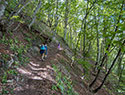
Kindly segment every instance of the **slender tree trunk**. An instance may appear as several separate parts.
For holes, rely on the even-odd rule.
[[[70,35],[70,36],[69,40],[70,38],[69,43],[70,46],[73,50],[72,45],[72,39],[73,41],[72,36],[72,30],[70,25],[69,24],[70,31],[69,29]]]
[[[68,17],[69,9],[68,8],[69,0],[66,0],[65,3],[66,7],[65,12],[65,21],[64,34],[64,39],[66,42],[67,29],[68,21]]]
[[[36,17],[37,16],[35,16],[39,9],[40,9],[42,2],[40,0],[34,12],[32,21],[29,25],[29,30],[35,21]]]
[[[74,46],[76,46],[77,42],[76,44],[77,40],[77,33],[78,32],[74,31],[75,37],[75,42]]]
[[[120,83],[120,82],[122,78],[123,71],[125,67],[125,65],[123,65],[123,67],[120,73],[120,74],[118,82],[118,88]]]
[[[99,8],[98,10],[98,17],[97,15],[98,19],[97,17],[97,23],[95,20],[96,25],[97,37],[97,60],[96,58],[97,63],[99,63],[100,55],[100,51],[99,47],[100,49],[99,44],[99,33],[98,29],[99,17]],[[96,17],[95,18],[96,20]]]
[[[89,53],[91,48],[91,42],[90,40],[88,49],[87,53]]]
[[[102,39],[101,44],[100,57],[101,60],[104,55],[104,39]],[[99,62],[101,61],[100,59]],[[95,65],[96,65],[96,64],[95,63]]]
[[[83,36],[83,57],[85,57],[85,50],[86,44],[85,46],[86,42],[86,25],[87,15],[85,17],[85,18],[84,22],[85,20],[84,24],[84,28],[83,33],[84,31]],[[87,5],[86,14],[87,14],[88,10],[88,7],[89,1],[87,0]]]
[[[83,39],[81,35],[80,46],[80,51],[82,51],[83,47]]]
[[[14,14],[17,15],[22,11],[23,7],[24,8],[29,4],[30,4],[32,0],[29,1],[20,8],[17,13]]]
[[[122,76],[125,65],[124,64],[122,69],[121,65],[122,67],[122,61],[124,54],[125,53],[121,54],[121,56],[119,56],[118,65],[118,71],[117,75],[119,76],[118,84],[118,88],[122,77]]]
[[[101,88],[106,80],[112,69],[115,64],[115,63],[117,59],[120,55],[121,51],[121,48],[120,48],[115,58],[112,63],[112,64],[104,78],[100,86],[94,90],[93,91],[95,94],[100,88],[101,90]],[[123,46],[125,42],[125,41],[124,39]]]
[[[85,57],[85,49],[86,45],[85,47],[86,41],[86,19],[85,21],[84,27],[83,40],[83,57]]]
[[[58,25],[58,0],[57,0],[55,6],[56,4],[56,8],[55,19],[54,29],[52,30],[54,30],[53,37],[54,39],[56,35],[56,31],[58,31],[56,29]]]
[[[50,22],[51,24],[50,19],[50,10],[51,12],[50,7],[51,7],[50,4],[50,0],[48,0],[49,7],[48,10],[48,20],[47,21],[50,27]]]

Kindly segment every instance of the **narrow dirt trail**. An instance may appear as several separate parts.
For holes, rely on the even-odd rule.
[[[59,51],[57,49],[55,46],[57,46],[56,44],[52,43],[51,43],[48,48],[48,57],[44,60],[46,61],[41,61],[41,56],[38,55],[34,56],[34,54],[30,53],[26,54],[28,55],[26,56],[30,58],[30,62],[24,67],[21,67],[17,68],[17,71],[23,76],[19,77],[20,81],[16,84],[18,84],[16,88],[14,90],[14,95],[61,95],[61,93],[57,91],[52,90],[52,86],[55,84],[56,84],[55,78],[55,74],[53,69],[52,66],[54,64],[58,63],[59,66],[59,58],[60,59],[65,59],[65,61],[68,61],[67,57],[64,55]],[[80,95],[93,95],[91,92],[90,94],[89,90],[87,90],[87,85],[84,84],[82,79],[80,77],[82,73],[82,71],[80,71],[78,67],[71,67],[69,63],[70,62],[66,63],[60,63],[64,68],[61,72],[64,72],[66,67],[69,67],[70,69],[71,70],[66,72],[70,74],[72,81],[75,81],[74,88],[79,94]],[[94,94],[95,95],[109,95],[109,93],[103,89],[98,92],[99,93]]]
[[[39,56],[34,56],[30,53],[26,56],[30,58],[30,62],[24,67],[17,68],[17,70],[23,77],[24,78],[20,81],[19,81],[18,85],[14,90],[14,94],[17,95],[51,95],[55,94],[56,95],[60,95],[60,93],[58,92],[53,91],[52,88],[52,84],[53,86],[56,82],[54,77],[54,71],[52,67],[51,61],[54,60],[57,53],[57,49],[52,45],[51,44],[48,50],[48,57],[44,60],[46,61],[41,61],[41,57]]]

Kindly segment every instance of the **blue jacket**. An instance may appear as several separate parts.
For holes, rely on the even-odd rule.
[[[47,46],[44,46],[46,51],[45,54],[47,54]]]
[[[45,46],[43,44],[40,48],[40,50],[45,50]]]

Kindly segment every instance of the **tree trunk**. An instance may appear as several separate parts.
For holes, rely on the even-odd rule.
[[[112,63],[112,64],[104,78],[100,86],[94,90],[93,91],[95,94],[100,88],[101,90],[101,88],[106,80],[112,69],[115,63],[121,52],[121,48],[120,48],[115,58]],[[125,42],[125,41],[124,39],[123,46]]]
[[[122,76],[125,65],[124,64],[122,69],[121,65],[122,67],[122,61],[124,54],[124,53],[119,57],[118,64],[118,71],[117,75],[119,76],[118,84],[118,88],[122,77]]]
[[[83,32],[83,57],[85,57],[85,49],[86,45],[85,47],[86,41],[86,25],[87,15],[85,17],[85,18],[84,22],[85,20],[84,25],[84,30],[82,30]],[[88,7],[89,1],[87,0],[87,5],[86,14],[87,14],[88,10]]]
[[[50,19],[50,10],[51,12],[50,7],[52,6],[49,6],[48,11],[48,20],[47,21],[50,27],[50,22],[51,24]],[[48,0],[48,4],[50,4],[50,0]]]
[[[68,20],[68,15],[69,11],[68,6],[69,1],[68,3],[69,0],[66,0],[65,3],[66,7],[65,12],[65,21],[64,34],[64,40],[66,41],[67,30]]]
[[[123,72],[125,65],[123,65],[123,67],[120,73],[119,79],[118,82],[118,86],[119,88],[120,80],[121,82]]]
[[[54,30],[53,34],[53,38],[55,38],[56,34],[57,29],[56,31],[56,29],[58,25],[58,0],[57,0],[56,4],[54,5],[56,5],[56,9],[55,20],[54,29],[52,30]]]
[[[99,17],[98,18],[99,15],[99,8],[98,10],[98,14],[97,18],[98,16],[97,23],[96,20],[96,16],[95,19],[96,26],[97,36],[97,57],[96,62],[99,63],[100,55],[100,51],[99,47],[100,49],[99,44],[99,33],[98,29]]]
[[[42,2],[40,0],[34,12],[32,21],[29,25],[29,30],[35,21],[36,17],[37,16],[35,16],[39,9],[40,9]]]
[[[21,12],[23,8],[24,8],[29,4],[30,4],[32,0],[29,1],[20,8],[17,13],[15,13],[16,16]]]

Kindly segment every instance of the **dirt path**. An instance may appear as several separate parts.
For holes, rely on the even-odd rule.
[[[75,91],[76,91],[80,94],[78,95],[93,95],[92,93],[89,92],[87,88],[89,83],[85,83],[85,81],[80,78],[82,73],[82,72],[78,67],[78,63],[76,66],[72,67],[71,68],[70,62],[65,62],[69,60],[65,54],[64,52],[57,52],[57,49],[55,48],[56,44],[53,43],[49,45],[48,54],[49,54],[46,60],[42,62],[41,59],[42,58],[38,55],[35,55],[31,52],[27,53],[26,55],[29,59],[29,63],[26,64],[26,66],[20,66],[17,70],[19,73],[18,77],[17,75],[18,82],[14,81],[14,83],[10,85],[14,85],[14,94],[11,95],[61,95],[61,93],[56,91],[52,90],[52,86],[56,83],[54,74],[55,74],[53,69],[52,66],[54,64],[59,65],[63,67],[61,71],[62,72],[66,71],[67,70],[63,70],[67,68],[70,69],[66,72],[69,73],[71,76],[71,78],[74,83],[75,83],[73,87],[74,87]],[[94,95],[110,95],[105,89],[106,88],[102,88],[98,93],[94,94]],[[59,62],[60,59],[64,59],[66,61],[64,62]]]
[[[54,61],[57,66],[56,61],[57,61],[62,58],[66,60],[65,61],[67,60],[66,56],[59,52],[56,51],[58,50],[54,47],[57,46],[53,44],[53,43],[49,45],[48,57],[47,58],[45,61],[41,61],[41,57],[39,56],[34,56],[34,55],[30,53],[26,54],[28,55],[26,56],[30,58],[30,62],[24,67],[17,68],[18,72],[22,75],[22,80],[20,81],[19,82],[17,86],[14,90],[14,94],[17,95],[61,95],[61,93],[56,91],[52,90],[52,86],[55,84],[56,84],[54,73],[52,66],[53,65],[51,61]],[[71,79],[75,82],[74,87],[74,88],[79,94],[80,95],[93,95],[92,93],[91,93],[87,90],[87,86],[80,77],[82,73],[82,71],[77,69],[80,69],[77,67],[71,67],[69,63],[66,64],[62,63],[61,63],[64,68],[69,67],[70,69],[71,70],[67,73],[70,73],[71,77]],[[105,89],[103,89],[98,92],[99,93],[94,94],[95,95],[109,95]],[[61,71],[62,72],[65,70]]]
[[[56,95],[60,95],[60,93],[58,92],[53,91],[52,88],[52,84],[53,86],[56,82],[54,77],[54,71],[52,67],[51,60],[54,60],[55,56],[57,53],[57,51],[55,50],[49,49],[48,54],[49,54],[47,58],[42,63],[41,58],[40,56],[34,56],[31,54],[30,53],[26,55],[30,58],[30,62],[24,67],[21,67],[17,68],[18,72],[23,76],[23,78],[20,82],[19,80],[18,86],[14,89],[14,94],[17,95],[51,95],[55,94]],[[55,47],[50,47],[53,48]]]

